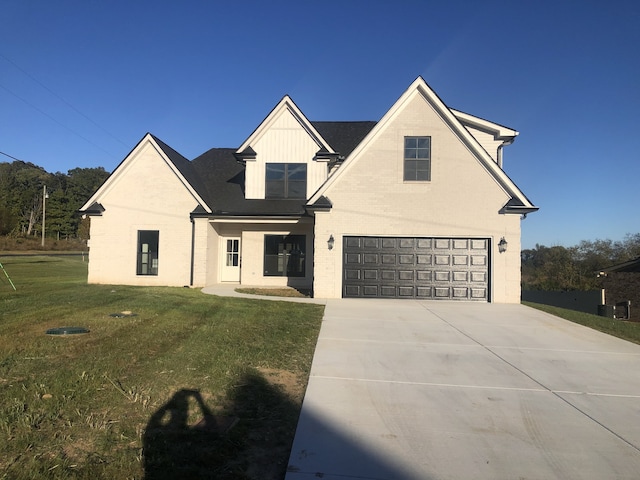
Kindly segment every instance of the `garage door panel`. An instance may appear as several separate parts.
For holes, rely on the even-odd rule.
[[[345,246],[348,248],[358,248],[362,246],[361,243],[364,239],[361,237],[345,237]]]
[[[488,264],[488,260],[486,255],[472,255],[471,258],[471,265],[478,266],[484,266]]]
[[[394,254],[382,254],[381,258],[382,262],[382,264],[387,265],[394,265],[397,263],[396,260],[396,255]]]
[[[486,299],[487,297],[487,289],[485,288],[471,288],[470,291],[472,300],[473,299]]]
[[[469,274],[469,272],[465,271],[454,271],[452,280],[455,282],[468,282]]]
[[[416,287],[416,297],[419,298],[432,298],[432,288],[430,287],[423,287],[420,286]]]
[[[343,241],[344,255],[343,296],[350,297],[421,298],[488,301],[489,289],[489,239],[457,238],[369,237],[345,237]]]
[[[449,265],[450,263],[450,256],[448,255],[438,254],[434,256],[435,261],[435,265]]]
[[[450,281],[451,273],[450,271],[436,271],[434,272],[435,276],[435,281],[438,282],[448,282]]]
[[[444,298],[448,299],[451,297],[450,293],[450,289],[447,287],[434,287],[434,294],[435,298]]]
[[[414,270],[403,270],[398,272],[398,279],[401,281],[408,281],[413,282],[414,280]]]
[[[402,254],[398,255],[398,264],[403,265],[413,265],[415,262],[415,256],[412,254]]]
[[[402,248],[406,248],[413,249],[415,244],[415,239],[411,238],[403,238],[399,239],[399,248],[404,249]]]
[[[379,296],[379,289],[378,285],[364,285],[362,289],[363,294],[364,296],[377,297]]]
[[[383,285],[381,288],[381,296],[394,298],[398,296],[396,291],[396,287],[395,286]]]
[[[361,271],[359,270],[345,269],[345,279],[348,280],[360,280],[361,278]]]
[[[453,249],[464,249],[464,250],[468,249],[469,241],[468,239],[453,239],[452,241],[453,245]]]
[[[486,283],[487,281],[487,276],[486,272],[482,271],[474,271],[470,272],[470,278],[471,282],[478,283]]]
[[[382,270],[380,271],[381,273],[380,278],[383,280],[388,281],[392,281],[392,282],[396,280],[396,276],[397,272],[394,270]]]
[[[414,288],[413,286],[399,286],[398,289],[398,296],[401,297],[411,297],[411,298],[415,297]]]
[[[433,277],[433,272],[431,271],[427,271],[417,270],[416,273],[417,281],[422,283],[423,282],[431,282]]]
[[[452,290],[452,294],[453,298],[458,299],[467,299],[468,297],[468,289],[465,287],[453,287]]]
[[[364,280],[378,280],[379,276],[379,271],[377,270],[364,270],[363,272],[363,276]]]

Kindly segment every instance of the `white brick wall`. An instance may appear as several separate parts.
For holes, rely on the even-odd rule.
[[[497,302],[519,302],[520,261],[519,254],[520,228],[519,215],[501,215],[497,213],[510,198],[473,155],[460,141],[422,96],[416,93],[396,115],[353,160],[349,160],[342,168],[348,169],[324,192],[334,205],[330,212],[316,214],[315,265],[314,293],[318,297],[334,298],[341,296],[342,274],[342,237],[346,235],[371,235],[445,237],[487,237],[493,239],[491,300]],[[403,182],[404,136],[432,136],[432,182]],[[500,256],[496,244],[503,235],[509,243],[509,250]],[[334,250],[328,251],[326,242],[331,233],[336,240]]]
[[[88,283],[143,285],[157,285],[180,286],[189,285],[191,256],[191,223],[189,214],[198,203],[151,144],[147,143],[122,165],[117,175],[111,177],[109,187],[98,200],[105,209],[103,216],[92,217]],[[157,276],[136,276],[137,246],[137,230],[159,230],[159,256]]]

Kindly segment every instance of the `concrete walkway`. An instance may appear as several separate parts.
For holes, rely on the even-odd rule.
[[[269,288],[277,288],[279,287],[251,286],[232,284],[217,284],[215,285],[205,287],[201,290],[203,293],[227,297],[232,297],[278,301],[285,301],[301,303],[326,304],[327,300],[325,299],[321,299],[302,297],[287,297],[249,294],[241,293],[234,291],[239,288],[245,289],[256,288],[262,289]]]
[[[592,479],[640,479],[640,346],[626,342],[521,305],[445,302],[341,299],[328,301],[285,480],[330,479]]]

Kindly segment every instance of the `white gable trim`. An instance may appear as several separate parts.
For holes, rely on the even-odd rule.
[[[319,148],[323,148],[330,153],[336,153],[318,132],[289,96],[285,95],[247,139],[243,143],[235,153],[240,154],[253,144],[268,131],[271,126],[280,116],[283,110],[288,110],[315,142],[318,144]]]
[[[151,145],[193,197],[196,202],[204,208],[207,213],[212,213],[212,210],[189,183],[155,140],[151,134],[147,133],[142,139],[116,168],[107,179],[81,208],[80,211],[87,209],[94,203],[100,203],[101,198],[108,192],[119,178],[124,175],[130,164],[131,165],[146,146]]]
[[[510,144],[519,133],[518,131],[512,129],[502,125],[477,117],[454,109],[450,109],[454,115],[463,125],[472,127],[484,131],[493,135],[496,140],[504,140],[505,144]]]
[[[521,202],[524,209],[537,209],[496,163],[456,116],[427,84],[422,77],[418,77],[354,150],[341,166],[309,200],[307,205],[313,205],[321,196],[326,195],[331,186],[347,173],[351,164],[355,163],[372,140],[402,111],[405,106],[415,95],[419,94],[428,102],[463,143],[480,162],[483,166],[493,177],[498,184],[507,194]],[[488,124],[493,123],[484,121]]]

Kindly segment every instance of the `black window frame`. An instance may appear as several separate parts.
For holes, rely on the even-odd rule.
[[[302,277],[306,276],[306,235],[291,234],[289,235],[282,235],[264,234],[264,276],[273,276]]]
[[[138,230],[137,235],[137,252],[136,275],[143,276],[158,276],[159,252],[159,230]]]
[[[271,162],[266,164],[265,171],[265,199],[306,199],[307,181],[307,163],[275,163]],[[305,178],[296,178],[301,176]]]
[[[431,136],[404,136],[404,143],[403,180],[409,182],[427,182],[431,181]]]

